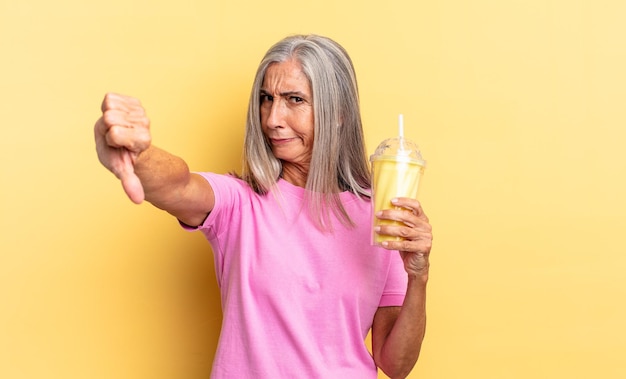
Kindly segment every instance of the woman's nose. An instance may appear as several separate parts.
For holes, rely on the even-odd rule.
[[[279,99],[275,99],[272,103],[267,115],[266,123],[269,128],[282,128],[284,123],[284,108]]]

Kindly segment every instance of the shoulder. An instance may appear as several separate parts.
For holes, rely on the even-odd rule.
[[[194,174],[204,179],[209,185],[213,193],[214,200],[211,213],[218,211],[224,207],[228,207],[239,202],[243,199],[252,197],[256,194],[249,185],[244,180],[240,179],[233,175],[229,174],[220,174],[209,172],[194,172]]]
[[[220,174],[209,172],[195,172],[194,174],[198,175],[204,178],[211,186],[215,192],[233,191],[238,192],[254,192],[250,186],[243,180],[231,174]]]

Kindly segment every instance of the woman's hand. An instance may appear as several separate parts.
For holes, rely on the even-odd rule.
[[[121,180],[125,192],[134,203],[141,203],[144,199],[144,189],[134,170],[134,165],[138,156],[151,146],[150,123],[139,100],[131,97],[110,93],[105,96],[101,106],[102,116],[95,124],[94,130],[97,154],[101,163]]]
[[[432,244],[432,228],[427,217],[418,201],[410,198],[396,198],[392,200],[392,204],[403,209],[389,209],[378,212],[375,216],[381,219],[399,221],[404,225],[385,225],[377,226],[375,230],[378,234],[401,237],[405,240],[399,241],[389,241],[383,242],[383,247],[389,250],[399,250],[404,263],[405,269],[410,277],[418,277],[427,278],[429,266],[429,256]]]

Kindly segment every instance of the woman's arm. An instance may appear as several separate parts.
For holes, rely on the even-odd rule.
[[[405,378],[413,368],[418,359],[425,332],[426,320],[425,304],[426,282],[418,280],[409,280],[406,297],[402,307],[380,307],[375,315],[372,330],[372,340],[373,354],[376,365],[391,378]]]
[[[156,147],[151,144],[150,123],[140,102],[134,98],[116,94],[107,94],[102,103],[102,116],[96,123],[94,129],[97,151],[100,162],[120,179],[125,192],[133,202],[140,203],[145,199],[157,207],[170,213],[186,224],[193,226],[200,225],[214,206],[214,194],[208,182],[203,178],[190,172],[186,162],[180,158]]]
[[[426,318],[426,288],[428,280],[429,266],[429,257],[432,244],[432,229],[426,216],[417,200],[405,198],[399,198],[392,201],[397,206],[404,208],[404,210],[391,209],[380,212],[376,216],[382,219],[401,221],[405,226],[382,226],[376,231],[381,234],[404,237],[406,240],[384,243],[384,248],[400,251],[408,277],[408,285],[403,307],[385,307],[379,308],[375,315],[372,330],[372,347],[375,362],[390,378],[404,378],[409,374],[418,359],[425,332]]]

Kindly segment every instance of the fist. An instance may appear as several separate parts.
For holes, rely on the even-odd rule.
[[[97,154],[100,162],[120,180],[126,193],[133,202],[140,203],[144,200],[144,192],[140,180],[135,173],[134,166],[139,155],[151,146],[151,137],[149,129],[150,122],[139,100],[131,97],[110,93],[105,95],[101,107],[102,115],[95,124],[94,130]]]

